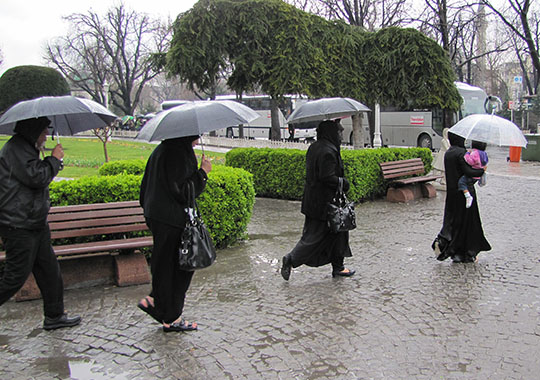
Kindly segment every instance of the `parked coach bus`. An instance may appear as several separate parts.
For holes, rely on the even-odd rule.
[[[383,110],[380,112],[381,134],[382,144],[385,146],[405,146],[426,147],[432,149],[440,149],[442,137],[443,123],[443,113],[441,109],[429,110],[397,111]],[[459,120],[468,115],[487,112],[485,108],[488,97],[486,93],[483,89],[460,82],[455,82],[457,88],[463,99],[462,106],[455,119]],[[344,138],[347,143],[352,143],[352,126],[351,117],[341,120],[344,127]],[[365,145],[370,145],[370,140],[369,127],[367,118],[362,118],[362,125],[364,131]]]

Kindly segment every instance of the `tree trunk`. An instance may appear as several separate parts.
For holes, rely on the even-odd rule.
[[[271,100],[271,131],[270,136],[271,140],[275,140],[276,141],[281,139],[281,135],[278,103],[273,97]]]
[[[361,124],[361,120],[362,120],[359,114],[357,114],[352,116],[353,141],[353,145],[354,149],[360,149],[364,148],[364,132]]]
[[[105,158],[105,162],[109,162],[109,160],[107,146],[108,139],[104,139],[103,141],[102,139],[103,145],[104,154]]]

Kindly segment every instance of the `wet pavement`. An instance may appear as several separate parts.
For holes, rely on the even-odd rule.
[[[233,248],[219,251],[218,262],[210,268],[197,272],[187,298],[185,318],[199,322],[199,331],[187,333],[165,333],[136,307],[137,300],[149,291],[149,286],[93,288],[66,291],[66,308],[84,317],[81,326],[48,332],[41,329],[41,301],[16,303],[11,301],[0,307],[0,379],[408,379],[536,379],[540,370],[540,257],[539,253],[540,217],[540,162],[507,163],[505,149],[491,148],[488,185],[478,190],[480,209],[486,236],[493,247],[492,251],[480,254],[478,263],[456,264],[435,261],[430,245],[441,225],[444,200],[444,191],[434,199],[423,199],[405,204],[389,204],[382,199],[357,205],[358,228],[351,233],[352,257],[345,263],[359,272],[353,278],[332,279],[330,267],[294,269],[289,282],[285,282],[278,273],[280,258],[292,248],[300,236],[303,221],[299,202],[257,199],[249,229],[249,239]]]

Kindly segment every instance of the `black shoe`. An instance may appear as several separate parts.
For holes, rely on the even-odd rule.
[[[284,280],[288,281],[290,277],[292,266],[291,259],[287,255],[283,257],[282,262],[282,266],[280,271],[282,276],[284,279]]]
[[[475,262],[475,258],[469,257],[471,256],[457,255],[453,255],[452,258],[453,263],[471,263]]]
[[[67,317],[69,316],[65,313],[58,317],[54,318],[46,317],[43,324],[43,330],[50,330],[67,327],[72,327],[78,325],[81,321],[81,317],[79,316]]]
[[[164,325],[163,327],[163,331],[166,332],[178,332],[189,331],[193,331],[198,329],[198,327],[197,323],[190,323],[186,322],[183,318],[179,322],[173,323],[168,326],[168,327]]]
[[[450,257],[450,256],[447,249],[443,252],[441,252],[439,239],[437,237],[432,244],[432,249],[433,249],[437,260],[439,261],[443,261]]]
[[[332,273],[332,277],[340,276],[343,277],[349,277],[353,276],[356,272],[355,270],[349,270],[345,272],[345,270],[341,270],[343,271],[333,271]]]

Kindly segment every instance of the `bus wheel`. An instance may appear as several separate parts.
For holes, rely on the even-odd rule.
[[[226,133],[226,137],[229,138],[233,138],[234,136],[232,128],[227,128]]]
[[[432,149],[432,140],[430,136],[424,134],[420,136],[418,142],[418,147],[427,148]]]

